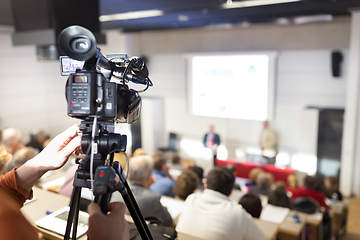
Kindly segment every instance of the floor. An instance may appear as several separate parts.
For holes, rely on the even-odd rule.
[[[351,198],[349,204],[348,218],[347,225],[347,232],[343,237],[342,235],[341,240],[360,240],[360,198]]]

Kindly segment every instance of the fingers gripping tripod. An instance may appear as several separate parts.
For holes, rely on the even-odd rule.
[[[142,238],[152,240],[153,238],[130,189],[126,181],[124,173],[121,166],[118,162],[113,162],[114,152],[125,152],[127,139],[126,135],[114,134],[114,124],[107,121],[99,122],[95,128],[95,134],[93,133],[94,138],[90,135],[92,131],[93,125],[93,121],[82,121],[79,129],[83,132],[81,145],[83,152],[86,152],[86,157],[82,160],[77,162],[79,165],[74,177],[73,188],[70,204],[70,208],[64,240],[69,240],[72,228],[72,239],[76,239],[77,225],[78,221],[80,204],[81,188],[90,188],[91,184],[91,176],[90,171],[93,169],[94,178],[93,183],[94,202],[98,204],[104,214],[107,214],[108,208],[108,204],[114,191],[119,191],[121,194],[133,220]],[[91,168],[91,147],[98,149],[97,153],[93,154],[93,165]]]

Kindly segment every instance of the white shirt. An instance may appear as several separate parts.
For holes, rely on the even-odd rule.
[[[261,240],[266,239],[264,235],[261,231],[255,224],[250,214],[249,214],[238,204],[233,202],[225,195],[213,190],[206,189],[201,193],[194,193],[187,197],[184,208],[180,216],[176,229],[177,231],[205,239],[210,240]]]

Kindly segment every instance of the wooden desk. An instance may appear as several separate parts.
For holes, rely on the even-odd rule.
[[[305,228],[306,214],[301,213],[296,211],[290,211],[289,215],[288,216],[280,226],[279,228],[279,232],[277,236],[279,240],[295,240],[305,239]],[[291,219],[294,215],[298,215],[300,221],[301,222],[297,223]]]
[[[69,206],[70,198],[38,188],[37,186],[33,188],[35,200],[24,205],[24,206],[21,210],[24,215],[29,221],[31,223],[35,226],[35,221],[41,218],[46,216],[46,211],[50,211],[53,212],[65,206]],[[45,239],[54,240],[62,240],[63,236],[51,232],[40,228],[37,228],[43,235]],[[87,239],[86,234],[79,238],[79,240],[83,240]]]
[[[268,221],[264,221],[260,219],[254,218],[253,219],[254,221],[257,226],[264,234],[266,238],[266,239],[271,240],[276,239],[277,233],[278,235],[279,226],[278,224],[269,222]]]
[[[309,227],[310,231],[309,236],[309,240],[314,240],[323,239],[323,224],[322,220],[323,218],[323,214],[321,213],[318,213],[314,214],[306,214],[307,217],[305,222],[308,227]]]
[[[331,205],[329,212],[331,218],[331,222],[332,234],[335,238],[335,239],[339,239],[340,235],[340,232],[343,227],[345,220],[346,222],[348,208],[347,205],[348,205],[347,201],[338,201],[335,206]]]

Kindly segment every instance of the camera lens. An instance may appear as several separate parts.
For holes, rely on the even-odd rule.
[[[82,37],[81,38],[77,38],[71,41],[71,47],[74,52],[79,53],[86,53],[91,47],[91,41],[89,39]]]

